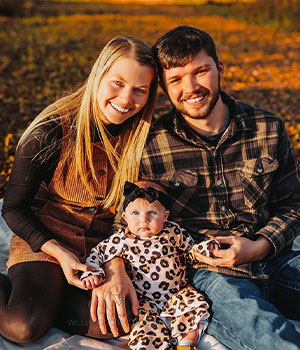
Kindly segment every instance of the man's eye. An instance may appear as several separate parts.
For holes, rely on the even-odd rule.
[[[123,84],[119,81],[114,81],[114,84],[120,86]]]

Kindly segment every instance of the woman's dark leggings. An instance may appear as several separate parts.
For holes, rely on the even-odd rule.
[[[76,334],[85,335],[100,339],[107,338],[112,338],[112,334],[102,335],[97,322],[91,322],[89,309],[91,293],[68,284],[59,265],[47,262],[27,262],[17,264],[11,267],[8,272],[8,277],[0,273],[0,334],[7,339],[19,343],[30,343],[40,338],[47,333],[49,329],[53,326],[72,334]],[[121,334],[125,334],[124,333],[119,323],[117,323]]]

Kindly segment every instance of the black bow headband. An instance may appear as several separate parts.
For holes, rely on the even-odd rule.
[[[146,189],[138,187],[138,186],[130,182],[126,181],[124,186],[124,190],[123,194],[125,198],[123,204],[123,210],[124,212],[129,203],[134,201],[135,199],[140,198],[145,198],[149,203],[153,202],[157,200],[167,209],[169,205],[169,200],[166,194],[151,187],[146,188]]]

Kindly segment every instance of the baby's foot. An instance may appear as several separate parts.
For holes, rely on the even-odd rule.
[[[197,350],[197,348],[193,345],[189,344],[191,345],[178,345],[176,346],[176,350]]]

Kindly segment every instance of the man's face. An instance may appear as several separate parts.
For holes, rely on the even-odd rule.
[[[224,68],[223,63],[219,61],[218,67],[212,57],[207,55],[208,54],[202,49],[195,58],[189,63],[182,67],[175,67],[168,69],[164,69],[163,78],[165,89],[172,103],[182,114],[184,118],[203,119],[208,117],[218,101],[220,90],[220,77],[222,76]]]

